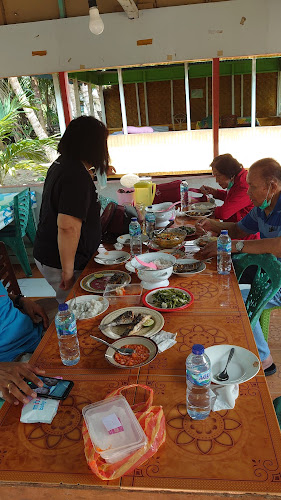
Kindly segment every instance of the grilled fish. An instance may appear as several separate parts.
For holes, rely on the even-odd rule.
[[[115,320],[109,323],[102,325],[100,325],[100,329],[102,330],[106,328],[111,327],[123,325],[127,325],[132,324],[133,321],[135,316],[133,311],[128,310],[115,318]]]
[[[143,325],[147,320],[151,319],[151,316],[149,315],[137,314],[130,325],[127,327],[121,335],[121,337],[124,337],[129,335],[133,335],[139,331],[140,331]]]

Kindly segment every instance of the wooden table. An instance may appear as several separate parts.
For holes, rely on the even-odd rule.
[[[0,481],[0,498],[19,499],[51,498],[83,500],[90,499],[134,498],[163,499],[182,499],[183,491],[186,497],[200,499],[219,499],[227,493],[242,495],[244,499],[252,499],[255,492],[260,499],[269,494],[271,499],[281,496],[281,439],[278,425],[264,375],[262,370],[250,381],[240,385],[240,394],[234,409],[211,413],[209,418],[204,421],[193,421],[187,416],[185,402],[185,360],[194,343],[201,343],[206,347],[216,344],[232,344],[241,346],[257,353],[247,314],[234,273],[229,276],[221,276],[216,273],[215,263],[209,264],[204,272],[188,277],[171,276],[170,284],[186,287],[195,295],[194,304],[184,312],[164,313],[166,331],[178,332],[177,344],[167,351],[157,356],[153,362],[139,369],[129,370],[112,368],[104,359],[105,348],[88,337],[90,332],[101,335],[97,327],[102,317],[78,322],[81,361],[74,367],[65,367],[61,364],[54,323],[48,330],[33,356],[32,361],[44,368],[49,375],[59,375],[74,380],[75,384],[70,396],[60,404],[59,411],[51,425],[19,423],[20,409],[5,403],[0,412]],[[83,406],[102,399],[114,389],[132,383],[146,384],[154,389],[154,403],[163,406],[166,418],[167,439],[165,443],[151,459],[129,475],[109,483],[97,479],[88,468],[85,458],[81,431],[82,421],[81,410]],[[96,264],[92,259],[82,275],[86,275],[95,270],[106,269]],[[129,402],[143,400],[143,393],[138,389],[135,394],[128,394]],[[77,282],[75,288],[77,295],[85,294]],[[123,270],[124,266],[120,265],[113,268]],[[111,306],[104,315],[117,307]],[[137,281],[137,277],[133,274],[132,281]]]

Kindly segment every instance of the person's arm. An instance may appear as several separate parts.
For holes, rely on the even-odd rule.
[[[281,235],[280,237],[270,238],[266,238],[258,240],[244,240],[244,246],[242,252],[237,252],[236,245],[237,241],[232,241],[232,253],[238,253],[261,254],[272,254],[278,258],[281,258]]]
[[[29,402],[27,396],[30,396],[35,399],[38,395],[30,388],[24,380],[24,378],[32,382],[42,388],[43,382],[35,375],[44,375],[45,371],[33,366],[29,363],[11,362],[0,362],[0,389],[2,392],[4,399],[11,403],[16,405],[20,402],[25,403]]]
[[[26,297],[19,297],[19,301],[18,299],[19,305],[21,310],[31,318],[34,323],[38,323],[38,317],[42,318],[44,328],[47,329],[49,325],[49,320],[47,315],[44,309],[38,304],[30,299]],[[16,300],[18,296],[11,293],[9,293],[9,298],[15,303]]]
[[[58,245],[62,269],[62,280],[60,286],[61,289],[68,290],[74,285],[74,265],[75,257],[81,233],[82,220],[75,217],[60,213],[59,213],[57,218],[58,232]]]
[[[209,231],[217,235],[219,235],[222,229],[227,229],[231,238],[238,239],[243,239],[247,233],[239,228],[238,223],[230,222],[222,222],[215,220],[205,218],[195,224],[198,234],[204,234]]]
[[[222,201],[225,201],[227,197],[228,193],[227,190],[223,190],[217,189],[216,192],[216,198]]]

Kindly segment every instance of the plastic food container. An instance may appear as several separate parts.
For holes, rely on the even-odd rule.
[[[147,444],[147,438],[125,397],[119,395],[87,406],[82,409],[82,413],[93,445],[96,450],[106,462],[112,464],[123,459],[137,450]]]
[[[123,286],[124,285],[108,284],[106,287],[103,296],[108,300],[110,304],[120,304],[120,307],[123,307],[127,305],[138,305],[140,302],[143,289],[142,285],[138,283],[139,284],[130,284]]]

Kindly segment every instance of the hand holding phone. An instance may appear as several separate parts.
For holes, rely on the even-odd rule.
[[[26,381],[32,390],[37,393],[39,397],[41,397],[49,399],[49,398],[57,400],[64,400],[69,394],[75,382],[72,381],[59,379],[57,378],[39,376],[43,383],[43,387],[37,387],[34,383],[30,381]]]

